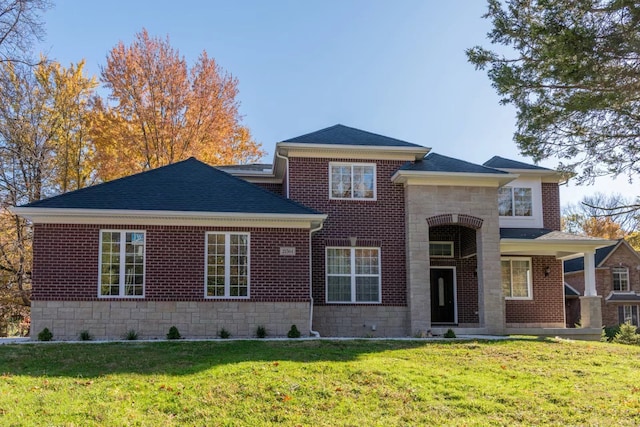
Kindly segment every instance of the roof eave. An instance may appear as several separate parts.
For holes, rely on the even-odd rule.
[[[518,178],[518,175],[510,174],[476,173],[450,172],[416,171],[414,170],[398,170],[391,177],[392,182],[405,184],[428,185],[445,185],[483,187],[500,187]]]
[[[431,151],[431,147],[413,146],[384,146],[362,145],[326,144],[296,143],[294,142],[280,142],[276,144],[276,150],[281,154],[286,156],[292,154],[310,154],[317,153],[323,155],[334,153],[356,153],[369,156],[373,154],[377,156],[384,154],[408,159],[419,160]]]
[[[506,168],[492,167],[492,168],[510,173],[517,174],[521,177],[540,177],[542,180],[542,182],[551,183],[563,183],[567,181],[566,175],[560,172],[554,170],[544,169],[530,169]]]
[[[584,252],[595,252],[597,249],[611,245],[612,241],[603,239],[576,240],[570,239],[522,239],[502,238],[500,241],[500,250],[502,255],[545,255],[554,256],[559,259],[566,260],[584,256]]]

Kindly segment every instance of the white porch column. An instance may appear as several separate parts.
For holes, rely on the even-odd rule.
[[[595,251],[590,252],[584,252],[584,268],[585,290],[584,296],[597,296],[596,284],[595,275]]]

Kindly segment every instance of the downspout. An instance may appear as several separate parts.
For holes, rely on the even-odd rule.
[[[284,159],[285,161],[285,168],[286,188],[286,198],[289,199],[289,160],[287,156],[280,155],[276,147],[275,155],[277,158]]]
[[[313,312],[314,308],[313,291],[313,282],[312,259],[312,235],[323,228],[323,222],[316,228],[310,230],[309,243],[309,272],[310,306],[309,329],[310,334],[316,338],[320,338],[319,332],[313,330]]]

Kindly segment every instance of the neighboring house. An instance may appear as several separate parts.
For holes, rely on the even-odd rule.
[[[595,277],[597,293],[602,296],[602,323],[606,326],[614,326],[628,322],[640,327],[639,311],[640,303],[640,254],[631,247],[625,240],[621,239],[615,244],[597,250],[595,254]],[[565,262],[564,267],[566,287],[578,293],[584,292],[584,258],[577,258]],[[580,316],[579,302],[574,298],[568,297],[566,302],[567,306],[567,327],[580,323]]]
[[[143,337],[163,337],[173,324],[186,337],[213,337],[223,327],[235,336],[252,336],[257,326],[264,326],[271,335],[284,335],[293,323],[305,333],[333,336],[408,336],[438,334],[451,327],[459,333],[500,334],[510,333],[557,334],[566,331],[562,259],[586,255],[588,277],[594,276],[593,253],[611,242],[560,233],[559,173],[551,170],[497,157],[481,166],[430,152],[427,147],[339,125],[277,143],[273,165],[230,166],[214,168],[193,159],[15,208],[15,212],[34,222],[34,251],[32,314],[33,334],[48,326],[59,339],[74,339],[82,329],[100,338],[116,338],[133,328]],[[582,302],[583,334],[600,335],[600,301],[593,281],[588,279]]]

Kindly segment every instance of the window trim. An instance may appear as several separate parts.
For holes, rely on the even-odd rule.
[[[329,183],[328,187],[329,197],[330,200],[344,200],[367,201],[377,201],[377,164],[375,163],[342,162],[329,162],[328,172],[329,178]],[[351,169],[351,181],[353,184],[353,166],[369,166],[373,167],[373,198],[353,197],[332,197],[332,185],[333,181],[332,176],[332,166],[340,167],[349,166]],[[353,185],[351,189],[351,193],[353,196]]]
[[[611,283],[613,292],[628,292],[631,290],[630,285],[630,280],[629,269],[626,267],[620,266],[616,266],[618,267],[612,267],[611,271],[612,275],[612,281]],[[615,289],[615,275],[620,273],[624,273],[626,276],[626,289]]]
[[[120,229],[99,229],[99,245],[98,268],[98,282],[97,293],[99,299],[112,299],[116,298],[135,299],[144,299],[146,295],[146,256],[147,239],[146,230]],[[101,291],[102,285],[102,257],[103,253],[102,249],[103,243],[103,233],[121,233],[121,243],[125,243],[120,245],[120,262],[119,285],[119,295],[102,295]],[[126,233],[140,233],[144,235],[143,252],[143,270],[142,295],[125,295],[124,293],[126,284],[124,278],[126,274],[125,268],[121,268],[126,264]]]
[[[432,258],[454,258],[455,254],[454,249],[454,242],[452,241],[429,241],[429,256]],[[431,244],[440,244],[445,245],[445,244],[449,246],[451,250],[451,255],[432,255],[431,252]]]
[[[504,295],[505,300],[522,300],[520,301],[529,300],[533,300],[533,265],[531,257],[522,257],[513,256],[509,257],[501,257],[499,261],[510,261],[510,262],[514,260],[519,261],[528,261],[529,265],[529,272],[527,284],[527,289],[528,297],[516,297]],[[513,294],[513,274],[511,274],[510,280],[511,292]],[[512,267],[510,271],[513,271]]]
[[[535,217],[534,212],[534,188],[531,186],[527,186],[521,185],[516,187],[512,186],[505,185],[505,186],[498,188],[498,212],[500,218],[519,219],[531,219]],[[515,215],[516,210],[515,205],[515,199],[514,190],[517,189],[530,189],[530,215]],[[499,194],[501,189],[509,189],[511,196],[511,205],[512,215],[501,215],[500,213]]]
[[[382,304],[382,280],[381,257],[382,252],[380,247],[358,246],[327,246],[325,249],[325,304]],[[329,284],[328,261],[328,253],[330,249],[350,249],[350,262],[351,270],[350,277],[351,281],[350,285],[351,295],[351,301],[329,301]],[[378,275],[357,275],[355,272],[355,253],[357,249],[377,250],[378,254]],[[356,301],[356,277],[374,277],[378,277],[378,301]]]
[[[251,298],[251,279],[250,275],[251,257],[251,239],[250,232],[237,232],[210,231],[205,232],[204,247],[204,299],[246,300]],[[230,296],[230,268],[229,259],[231,255],[229,250],[230,246],[230,235],[243,235],[247,237],[247,296]],[[208,283],[208,255],[208,235],[225,235],[225,283],[224,288],[225,292],[225,296],[209,296],[207,293]]]
[[[628,307],[631,314],[631,319],[630,324],[637,327],[640,327],[640,310],[638,306],[639,305],[629,304],[618,305],[618,321],[620,325],[626,323],[626,318],[624,311]],[[634,308],[636,313],[636,324],[633,323],[633,314]],[[621,317],[625,320],[625,322],[620,323]]]

